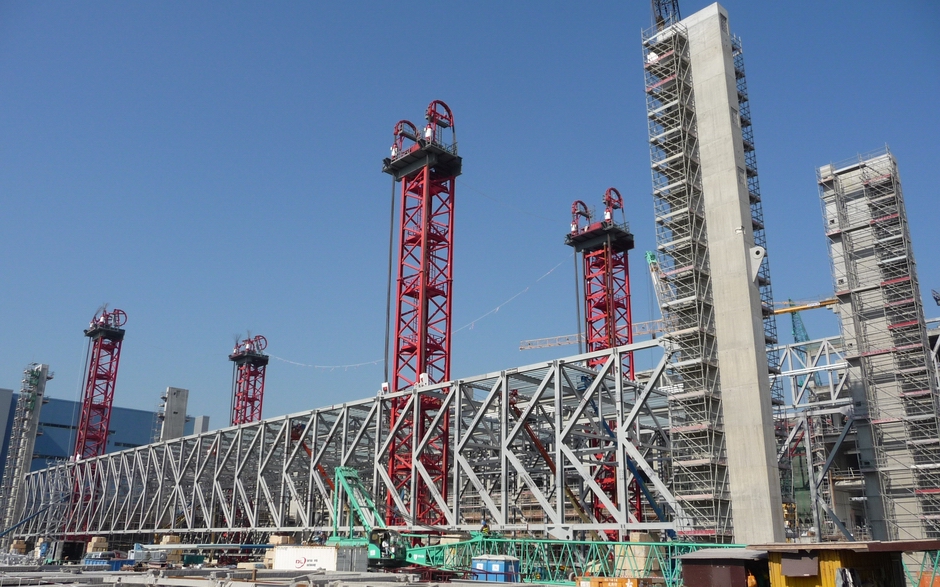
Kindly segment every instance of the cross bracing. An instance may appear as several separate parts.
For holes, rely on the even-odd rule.
[[[791,536],[802,535],[812,529],[819,540],[856,540],[868,537],[868,525],[854,523],[858,517],[866,518],[863,499],[865,488],[858,455],[856,419],[865,417],[863,413],[856,413],[849,371],[841,338],[832,337],[779,346],[775,349],[779,359],[777,369],[779,386],[786,391],[786,409],[782,418],[778,417],[777,427],[787,435],[779,449],[778,461],[792,463],[794,477],[806,480],[798,489],[809,493],[809,513],[796,511],[790,522]]]
[[[449,530],[477,529],[484,517],[492,527],[505,531],[526,530],[556,537],[576,537],[579,532],[680,530],[691,524],[670,488],[671,468],[667,398],[659,382],[672,353],[668,339],[660,339],[408,390],[172,440],[64,464],[30,474],[25,485],[26,503],[23,519],[38,513],[17,532],[25,536],[129,535],[153,532],[203,533],[218,532],[313,532],[333,527],[332,474],[336,466],[354,467],[379,500],[389,496],[406,529],[428,529],[415,521],[416,480],[400,491],[389,492],[394,485],[388,474],[389,440],[398,432],[389,428],[389,403],[403,397],[412,408],[426,395],[438,397],[451,422],[447,497],[432,491]],[[659,354],[657,366],[632,382],[620,375],[622,354],[633,351]],[[626,494],[636,476],[642,480],[648,513],[638,522]],[[432,439],[418,437],[413,442],[414,478],[429,476],[420,459]],[[617,492],[613,497],[599,486],[596,475],[614,465]],[[592,516],[597,504],[608,511],[603,523]],[[596,370],[584,366],[592,359],[603,360]]]

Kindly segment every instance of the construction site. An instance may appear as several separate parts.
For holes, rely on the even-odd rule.
[[[940,320],[925,317],[897,160],[889,147],[816,166],[821,231],[826,235],[832,270],[832,295],[808,301],[774,300],[771,263],[783,239],[768,244],[741,38],[730,32],[728,11],[717,3],[682,18],[677,0],[652,0],[652,25],[640,38],[648,134],[656,242],[639,242],[631,231],[620,189],[581,195],[571,205],[569,231],[556,236],[575,253],[580,333],[521,341],[521,349],[558,347],[557,359],[456,378],[452,374],[455,193],[462,166],[456,135],[458,113],[438,99],[426,106],[423,123],[396,122],[391,145],[373,146],[394,186],[395,231],[390,254],[387,371],[379,393],[285,415],[261,418],[269,356],[261,334],[238,339],[228,359],[234,367],[229,424],[185,433],[187,389],[167,389],[155,443],[124,450],[106,449],[125,330],[133,328],[133,311],[100,308],[84,331],[89,347],[78,428],[71,457],[30,472],[50,364],[27,365],[18,394],[0,490],[0,562],[15,566],[19,584],[102,582],[160,585],[207,585],[236,580],[296,585],[466,580],[607,587],[731,585],[940,585],[940,420],[938,416]],[[660,319],[634,322],[630,282],[652,284]],[[811,339],[801,318],[808,312],[834,312],[842,330]],[[231,564],[240,569],[211,577],[205,567]],[[74,578],[67,563],[85,566],[86,580]],[[647,270],[630,276],[630,256]],[[88,574],[94,568],[138,574]],[[794,343],[781,343],[782,330],[790,331]]]

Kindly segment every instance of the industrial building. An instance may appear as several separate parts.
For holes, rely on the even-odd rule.
[[[519,541],[546,539],[538,555],[610,542],[726,546],[738,544],[940,538],[940,427],[937,404],[937,338],[928,335],[896,159],[887,149],[816,169],[823,222],[833,267],[833,298],[800,305],[774,303],[761,194],[741,41],[731,32],[728,12],[717,3],[681,20],[676,1],[654,3],[654,26],[641,34],[657,242],[647,258],[663,322],[639,329],[631,321],[628,253],[636,245],[628,224],[613,218],[624,202],[615,187],[604,193],[604,219],[595,220],[584,201],[574,201],[567,243],[579,254],[584,333],[567,339],[587,344],[572,356],[455,379],[450,372],[455,181],[462,172],[453,110],[437,99],[425,110],[426,127],[400,120],[382,170],[399,183],[398,276],[389,286],[391,364],[380,392],[340,404],[262,420],[266,340],[261,336],[239,342],[229,357],[236,365],[231,426],[210,432],[185,418],[186,389],[167,389],[167,409],[180,417],[157,441],[119,432],[118,423],[141,424],[152,413],[111,407],[122,333],[119,310],[98,314],[86,333],[104,354],[90,362],[84,404],[49,399],[32,420],[9,400],[9,421],[37,427],[33,465],[7,518],[20,538],[76,539],[99,534],[122,546],[172,533],[194,543],[218,540],[259,544],[277,532],[305,540],[333,529],[350,508],[333,482],[337,469],[353,469],[376,504],[370,525],[428,535],[493,529]],[[82,410],[111,417],[107,449],[72,450],[69,435],[86,427],[73,414]],[[842,327],[838,335],[810,340],[798,314],[821,306],[837,312]],[[795,343],[781,344],[776,320],[789,316]],[[632,358],[640,351],[655,356],[653,369],[638,371]],[[634,571],[660,580],[668,565]],[[607,558],[623,557],[615,545]]]

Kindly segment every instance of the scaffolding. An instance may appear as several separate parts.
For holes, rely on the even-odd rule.
[[[867,420],[855,415],[866,429],[859,440],[869,439],[874,462],[868,462],[868,482],[877,484],[881,503],[868,504],[876,539],[940,538],[940,439],[937,416],[937,383],[927,333],[896,160],[887,148],[844,163],[820,167],[817,172],[846,350],[846,358],[859,377],[858,403],[867,408]]]
[[[2,519],[0,530],[7,529],[18,521],[23,510],[25,496],[23,492],[23,485],[27,474],[31,468],[35,442],[38,431],[40,412],[44,399],[45,383],[54,376],[46,365],[33,363],[24,370],[22,386],[17,399],[7,455],[0,490],[0,500],[2,500]],[[8,551],[11,536],[7,535],[0,543],[3,551]]]
[[[683,531],[687,537],[712,537],[718,540],[730,540],[732,534],[729,483],[722,427],[722,411],[706,229],[688,36],[684,25],[677,23],[662,30],[652,29],[643,34],[644,65],[658,259],[660,304],[665,328],[676,349],[665,375],[670,390],[669,402],[673,492],[691,518],[691,526]]]

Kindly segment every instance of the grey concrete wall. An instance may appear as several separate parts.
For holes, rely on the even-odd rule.
[[[209,416],[198,416],[194,418],[192,434],[198,434],[208,432],[209,428]]]
[[[184,436],[185,432],[186,418],[186,414],[189,390],[180,388],[168,387],[165,394],[166,398],[164,412],[164,418],[161,433],[161,440],[167,440]]]
[[[723,422],[730,479],[734,540],[740,543],[764,543],[785,540],[779,473],[777,466],[773,413],[759,289],[751,274],[749,257],[754,238],[747,186],[743,142],[741,134],[733,59],[726,10],[716,3],[683,20],[688,30],[708,238],[723,409]]]

